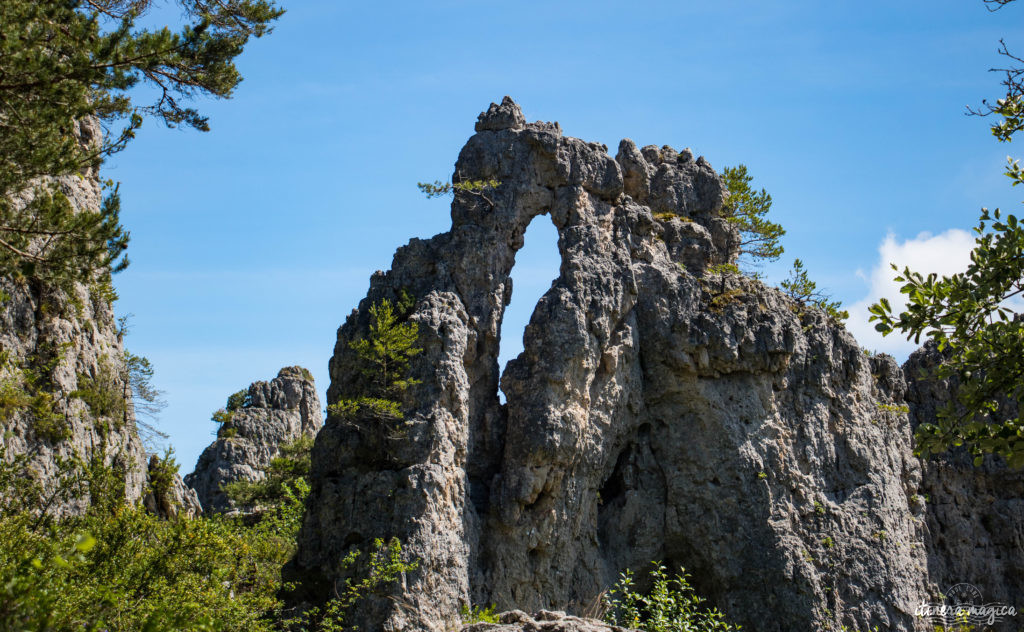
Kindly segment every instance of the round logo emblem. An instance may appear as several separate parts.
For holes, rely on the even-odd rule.
[[[982,605],[983,601],[980,590],[971,584],[963,583],[959,583],[949,588],[945,593],[947,603],[952,606]]]

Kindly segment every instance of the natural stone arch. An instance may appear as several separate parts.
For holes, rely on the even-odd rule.
[[[525,331],[540,299],[560,275],[561,257],[558,247],[558,231],[547,213],[533,218],[525,233],[523,246],[516,251],[516,262],[511,274],[513,291],[502,318],[500,338],[499,373],[504,373],[509,362],[522,354]],[[499,389],[499,397],[505,396]]]
[[[380,434],[378,424],[327,424],[316,440],[309,510],[289,578],[303,581],[296,599],[323,603],[346,574],[336,567],[347,553],[377,537],[398,536],[421,567],[388,597],[364,603],[355,621],[364,629],[431,629],[453,624],[460,605],[497,603],[501,607],[582,609],[626,566],[645,565],[650,553],[728,562],[704,567],[702,582],[736,619],[772,630],[889,624],[895,629],[913,630],[912,604],[924,591],[921,531],[906,497],[918,477],[907,424],[872,425],[876,400],[902,397],[888,386],[894,367],[864,357],[852,337],[814,310],[801,309],[778,291],[712,267],[729,261],[738,239],[734,226],[717,215],[726,191],[710,164],[688,152],[622,142],[613,160],[605,146],[563,136],[557,123],[528,123],[509,98],[482,114],[455,167],[458,178],[502,182],[485,196],[456,192],[451,231],[399,248],[390,271],[375,274],[367,297],[339,330],[327,400],[333,403],[353,378],[349,343],[367,331],[370,305],[407,289],[418,300],[411,318],[419,323],[423,348],[412,371],[423,382],[409,394],[407,421],[400,435]],[[559,232],[561,274],[536,307],[519,356],[501,377],[508,406],[497,402],[499,334],[516,252],[532,219],[548,212]],[[851,463],[850,492],[829,497],[838,467]],[[837,565],[820,565],[824,534],[835,532]],[[706,512],[707,525],[685,523],[690,506]],[[863,545],[880,528],[890,534],[885,547]],[[632,494],[603,507],[600,491]],[[821,503],[827,516],[817,519],[813,502]]]

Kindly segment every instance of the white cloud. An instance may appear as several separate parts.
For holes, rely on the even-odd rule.
[[[888,234],[879,247],[879,258],[871,272],[866,274],[858,269],[857,273],[870,285],[865,297],[848,308],[850,316],[846,326],[862,346],[872,350],[891,354],[901,361],[919,346],[894,333],[885,338],[874,329],[874,323],[869,323],[868,307],[882,297],[887,298],[897,313],[905,306],[904,296],[899,292],[900,284],[892,280],[897,275],[890,265],[895,263],[900,272],[906,267],[923,274],[934,273],[948,276],[966,269],[970,261],[970,253],[974,245],[974,234],[960,229],[951,229],[937,235],[925,232],[902,242],[892,233]]]

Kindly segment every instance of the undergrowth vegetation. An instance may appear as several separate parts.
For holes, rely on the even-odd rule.
[[[716,609],[705,607],[705,599],[697,595],[689,584],[687,575],[682,571],[674,577],[670,577],[665,566],[655,562],[650,572],[651,589],[645,593],[639,592],[631,570],[623,572],[617,584],[606,593],[604,599],[605,612],[604,619],[611,624],[647,632],[730,632],[741,628],[727,622],[723,614]]]
[[[324,608],[300,612],[287,611],[279,595],[289,587],[281,582],[281,566],[293,556],[307,493],[308,442],[288,447],[290,452],[275,460],[264,483],[246,490],[250,499],[262,502],[257,520],[217,515],[192,519],[162,519],[126,501],[124,472],[96,461],[59,460],[59,473],[44,480],[33,471],[26,456],[9,457],[0,447],[0,576],[0,629],[40,632],[71,630],[116,632],[227,631],[332,631],[345,629],[345,614],[363,596],[415,566],[403,562],[400,542],[377,540],[372,550],[353,554],[342,563],[350,566],[361,553],[371,556],[368,575],[349,581]],[[57,517],[52,509],[77,499],[87,504],[83,514],[71,517]],[[169,454],[162,461],[166,470],[155,485],[167,485],[177,468]]]
[[[248,512],[279,509],[290,505],[294,498],[304,498],[310,489],[306,481],[311,467],[310,454],[314,441],[313,437],[304,436],[281,446],[279,454],[271,460],[264,472],[265,476],[258,481],[238,480],[227,483],[222,488],[236,507]]]

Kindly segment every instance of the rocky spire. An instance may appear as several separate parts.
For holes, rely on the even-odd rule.
[[[126,499],[131,502],[142,500],[147,480],[147,457],[137,431],[125,364],[122,336],[113,311],[114,290],[100,277],[91,283],[77,282],[58,285],[19,275],[0,278],[0,444],[8,461],[19,454],[29,457],[29,473],[47,487],[57,482],[61,462],[76,457],[88,462],[97,460],[123,473]],[[77,174],[44,180],[55,182],[76,212],[99,210],[104,195],[96,169]],[[102,133],[98,119],[88,117],[74,124],[74,132],[83,145],[96,144]],[[78,513],[89,505],[88,495],[53,504],[48,510],[57,516]],[[26,190],[14,203],[26,204],[33,193]]]
[[[241,406],[230,412],[230,420],[221,425],[216,440],[207,447],[199,457],[194,471],[185,477],[185,483],[195,491],[205,512],[223,512],[231,509],[230,501],[220,488],[226,483],[241,480],[255,481],[263,477],[263,471],[278,453],[281,446],[304,436],[315,436],[323,421],[323,414],[312,375],[308,370],[298,366],[282,368],[276,378],[268,382],[258,381],[250,385]]]

